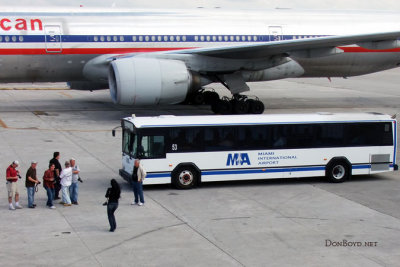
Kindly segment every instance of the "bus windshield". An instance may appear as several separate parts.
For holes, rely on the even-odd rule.
[[[124,129],[123,132],[123,145],[122,149],[123,153],[135,158],[137,154],[137,135],[129,129]]]

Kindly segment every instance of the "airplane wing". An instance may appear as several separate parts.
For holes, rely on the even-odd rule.
[[[166,52],[172,54],[191,54],[225,58],[236,59],[251,59],[262,58],[297,51],[314,49],[329,48],[348,45],[357,44],[368,49],[388,49],[400,47],[400,43],[396,40],[400,37],[400,31],[394,32],[339,36],[330,36],[305,39],[295,39],[261,43],[230,46],[193,49]]]

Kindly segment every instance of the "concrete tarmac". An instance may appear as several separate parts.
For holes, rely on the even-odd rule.
[[[208,183],[192,190],[180,191],[165,185],[145,187],[145,206],[130,206],[133,196],[130,186],[117,175],[121,164],[121,133],[117,131],[117,137],[111,137],[111,129],[119,125],[120,118],[134,114],[138,116],[167,114],[174,115],[199,115],[212,114],[208,106],[169,106],[136,108],[113,105],[107,91],[92,92],[65,90],[61,84],[51,85],[46,84],[43,91],[39,85],[34,85],[34,90],[14,90],[15,85],[1,87],[9,90],[0,90],[0,169],[3,173],[3,184],[0,188],[0,248],[0,266],[396,266],[400,266],[400,178],[398,172],[369,176],[356,176],[350,181],[340,184],[329,184],[322,178],[286,179],[259,181]],[[340,79],[295,79],[250,84],[250,94],[258,95],[267,107],[265,113],[308,113],[320,111],[345,112],[373,111],[400,115],[399,69],[366,76]],[[38,172],[40,180],[54,151],[61,151],[61,163],[72,157],[76,158],[84,181],[79,187],[79,206],[65,207],[57,203],[55,211],[46,208],[46,193],[41,185],[35,197],[36,209],[27,209],[27,196],[23,178],[18,182],[23,210],[9,211],[4,177],[7,166],[16,158],[20,161],[20,171],[24,177],[32,159],[39,161]],[[116,178],[122,187],[122,197],[116,214],[117,228],[113,234],[109,232],[104,196],[111,178]],[[227,93],[221,86],[214,86],[218,92]],[[27,85],[18,88],[31,88]]]

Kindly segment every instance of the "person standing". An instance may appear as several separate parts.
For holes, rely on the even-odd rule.
[[[49,167],[49,169],[44,172],[43,179],[43,184],[45,189],[47,193],[47,201],[46,205],[51,209],[55,209],[56,208],[53,204],[54,197],[55,195],[54,182],[54,174],[55,166],[54,164],[50,164]]]
[[[143,185],[142,184],[147,174],[143,167],[140,163],[140,160],[136,159],[134,163],[134,166],[132,174],[132,184],[134,195],[134,200],[131,204],[133,205],[138,204],[136,205],[142,206],[144,203],[143,189]]]
[[[115,179],[111,179],[111,188],[108,188],[105,197],[108,198],[107,207],[107,213],[110,226],[110,232],[114,232],[117,226],[114,214],[116,210],[118,207],[118,203],[120,196],[121,191],[118,183]]]
[[[72,170],[72,182],[70,188],[70,196],[72,204],[78,205],[78,190],[79,188],[78,183],[80,170],[78,165],[76,165],[76,161],[73,157],[72,159],[71,157],[70,162]]]
[[[37,161],[31,161],[31,165],[29,169],[27,170],[26,177],[25,185],[27,189],[28,201],[28,207],[31,208],[35,208],[36,206],[36,204],[34,202],[35,186],[38,184],[40,184],[40,182],[37,178],[36,171]]]
[[[71,201],[69,193],[69,188],[71,184],[72,180],[72,168],[70,167],[70,163],[71,162],[67,161],[65,163],[65,169],[62,170],[60,176],[61,182],[62,200],[62,204],[64,204],[64,206],[72,206]]]
[[[20,177],[19,172],[19,171],[15,169],[17,168],[19,164],[20,163],[16,160],[12,162],[12,164],[7,168],[6,173],[7,187],[8,195],[9,209],[12,210],[18,209],[22,209],[22,207],[19,203],[18,179]],[[15,202],[15,208],[13,205],[12,199],[14,198]]]
[[[55,195],[54,199],[60,199],[59,194],[59,192],[61,188],[60,179],[60,175],[62,171],[62,169],[61,165],[59,161],[60,156],[60,152],[55,152],[53,153],[53,157],[50,161],[49,164],[54,164],[55,166],[54,174],[55,182]]]

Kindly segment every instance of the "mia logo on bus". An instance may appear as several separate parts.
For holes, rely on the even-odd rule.
[[[246,165],[251,165],[248,153],[229,153],[227,159],[227,161],[226,166],[241,165],[248,164]]]

